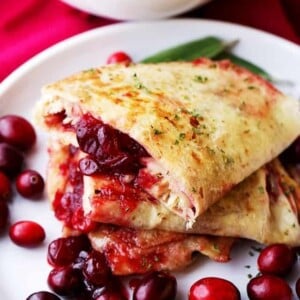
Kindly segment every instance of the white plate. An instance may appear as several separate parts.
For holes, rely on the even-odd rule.
[[[234,52],[239,55],[263,67],[276,78],[288,80],[300,86],[300,48],[296,45],[275,36],[245,27],[220,22],[199,20],[181,20],[118,24],[84,33],[63,42],[45,51],[26,63],[5,80],[0,86],[0,109],[1,115],[9,113],[19,114],[31,119],[31,115],[34,104],[39,98],[41,86],[77,71],[104,64],[108,55],[118,50],[123,50],[128,53],[137,61],[161,49],[193,39],[210,35],[218,36],[226,40],[241,39]],[[39,202],[34,202],[15,196],[11,208],[11,222],[26,219],[35,220],[43,225],[47,234],[46,240],[42,246],[31,249],[22,248],[15,245],[5,236],[0,238],[0,298],[4,300],[19,300],[24,299],[33,292],[48,289],[46,281],[50,268],[46,260],[47,243],[60,236],[60,225],[54,218],[46,199]],[[225,264],[216,263],[204,258],[182,272],[176,274],[178,281],[178,299],[187,299],[188,290],[192,283],[203,276],[219,276],[231,280],[240,289],[243,299],[247,299],[246,292],[246,286],[249,273],[253,276],[257,274],[256,260],[257,252],[251,248],[251,244],[243,242],[236,246],[232,254],[232,262]],[[28,166],[38,170],[45,174],[47,158],[44,134],[38,130],[38,143],[33,152],[27,157]],[[300,270],[299,264],[288,280],[293,286],[296,276]]]

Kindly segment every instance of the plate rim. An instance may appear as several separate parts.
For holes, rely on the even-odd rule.
[[[103,35],[120,30],[127,30],[139,25],[150,25],[154,23],[158,24],[185,23],[203,23],[204,25],[225,26],[233,28],[235,27],[246,31],[259,34],[272,39],[277,42],[286,44],[288,46],[300,51],[300,46],[297,44],[284,38],[263,30],[231,22],[208,19],[184,18],[173,18],[171,19],[161,20],[141,21],[121,22],[91,29],[74,35],[58,42],[54,44],[34,55],[9,74],[0,84],[0,97],[16,82],[22,78],[25,74],[38,65],[38,64],[64,50],[63,48],[74,47],[77,43],[81,43],[84,39],[89,40],[95,35]]]

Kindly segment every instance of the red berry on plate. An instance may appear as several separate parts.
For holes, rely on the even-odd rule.
[[[127,300],[127,297],[126,297],[117,291],[105,290],[101,292],[101,294],[94,300]]]
[[[24,159],[23,154],[14,147],[6,143],[0,143],[0,171],[4,172],[7,175],[12,176],[17,174],[21,169],[23,162]]]
[[[18,176],[16,180],[16,186],[17,190],[23,197],[30,198],[35,197],[41,194],[44,188],[44,181],[42,177],[37,171],[31,170],[26,170],[21,173]]]
[[[67,296],[67,297],[79,295],[78,294],[82,291],[83,287],[83,281],[81,273],[79,269],[74,269],[70,266],[65,266],[67,267],[62,267],[53,269],[49,274],[48,277],[48,284],[51,289],[56,293],[62,296]]]
[[[10,199],[12,191],[11,188],[11,184],[9,178],[2,172],[0,172],[0,201],[8,201]]]
[[[45,232],[42,226],[35,222],[26,220],[24,221],[20,221],[15,223],[10,227],[9,231],[9,235],[12,241],[16,244],[20,246],[35,246],[43,242],[45,238]]]
[[[1,201],[0,202],[0,233],[6,228],[8,221],[9,214],[9,210],[7,202]]]
[[[284,276],[288,274],[292,269],[296,262],[297,258],[295,250],[288,246],[284,244],[274,244],[268,246],[261,251],[257,261],[259,270],[262,274],[270,274],[280,276]]]
[[[27,150],[31,148],[34,144],[36,140],[36,135],[35,131],[33,127],[27,120],[22,117],[15,115],[5,115],[0,118],[0,140],[16,147],[21,150]]]
[[[88,239],[86,235],[79,235],[81,236],[76,236],[64,237],[53,240],[48,246],[47,261],[53,266],[65,266],[70,264],[74,262],[79,255],[80,251],[88,251],[90,248],[90,244]]]
[[[40,292],[36,292],[27,297],[26,300],[59,300],[61,299],[52,293],[45,291],[38,291]]]
[[[123,63],[127,65],[131,63],[132,61],[131,57],[126,53],[122,51],[118,51],[110,55],[107,60],[107,64],[110,64]]]
[[[260,275],[262,276],[252,278],[249,282],[247,286],[247,293],[250,300],[292,300],[292,291],[286,281],[279,277],[272,275]]]
[[[111,272],[109,267],[106,262],[105,256],[101,253],[96,251],[91,251],[87,258],[86,259],[82,267],[82,272],[87,281],[92,284],[98,286],[104,286],[108,284],[111,278]]]
[[[175,278],[169,274],[161,271],[156,271],[148,274],[143,277],[137,285],[134,290],[133,295],[133,300],[171,300],[175,299],[177,291],[177,282]]]
[[[241,300],[240,292],[234,284],[229,281],[222,278],[212,277],[207,277],[199,280],[194,283],[191,287],[189,293],[189,300],[214,300],[218,299],[235,300]]]

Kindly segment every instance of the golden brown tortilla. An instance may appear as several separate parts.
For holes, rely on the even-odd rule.
[[[76,140],[71,128],[84,114],[88,113],[128,135],[145,148],[151,156],[152,163],[147,165],[149,173],[157,172],[164,179],[147,191],[168,209],[181,217],[188,227],[192,227],[198,216],[202,214],[214,203],[223,197],[226,193],[260,167],[274,158],[300,134],[300,115],[297,102],[283,95],[267,82],[255,75],[226,61],[216,62],[204,59],[194,63],[172,63],[152,64],[111,65],[84,71],[44,87],[41,101],[37,110],[37,118],[39,123],[66,141],[76,144]]]

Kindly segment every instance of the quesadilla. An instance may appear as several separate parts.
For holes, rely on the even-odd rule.
[[[114,224],[123,227],[145,230],[162,230],[171,232],[176,236],[175,232],[182,233],[209,235],[251,239],[264,244],[283,243],[293,246],[300,246],[300,238],[299,211],[300,205],[300,186],[288,175],[277,158],[252,174],[234,188],[220,200],[209,208],[206,212],[199,216],[191,228],[187,229],[182,218],[145,193],[142,198],[135,199],[136,195],[125,182],[116,181],[101,175],[94,175],[86,176],[81,173],[79,167],[79,161],[86,154],[78,149],[65,145],[58,141],[52,141],[48,171],[48,192],[56,217],[63,222],[65,226],[81,232],[93,232],[91,236],[103,236],[102,232],[96,234],[99,224]],[[108,241],[111,237],[108,237],[102,241]]]
[[[48,170],[47,190],[56,216],[63,224],[63,234],[66,236],[80,234],[83,232],[87,234],[91,242],[93,249],[100,252],[105,255],[107,263],[113,273],[117,275],[140,274],[156,270],[166,270],[170,271],[179,270],[191,264],[199,254],[207,256],[211,259],[218,262],[226,262],[230,260],[230,251],[234,243],[234,239],[229,237],[217,237],[205,235],[182,233],[160,230],[148,230],[138,229],[101,223],[94,221],[88,216],[84,216],[81,197],[83,193],[84,187],[83,177],[78,168],[78,159],[81,155],[79,151],[72,146],[62,146],[62,144],[56,141],[52,141],[49,151],[50,155],[50,160]]]
[[[103,182],[93,176],[99,176],[110,182],[111,187],[120,185],[121,189],[95,190],[88,201],[95,201],[94,193],[107,197],[125,199],[123,203],[126,208],[152,200],[151,206],[160,206],[182,219],[186,229],[192,229],[198,217],[233,188],[260,167],[274,158],[300,134],[300,114],[296,102],[283,95],[267,82],[245,70],[226,61],[216,62],[205,59],[193,63],[132,64],[128,66],[120,65],[111,65],[85,71],[47,86],[43,89],[41,101],[37,110],[38,122],[48,130],[59,136],[63,143],[78,147],[87,155],[80,160],[79,166],[82,173],[96,182]],[[107,202],[98,198],[97,207],[93,207],[94,203],[86,203],[93,208],[88,214],[100,213]],[[84,188],[87,194],[88,182]],[[122,194],[124,185],[127,191]]]

